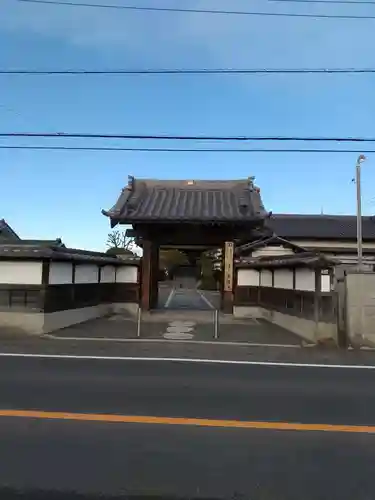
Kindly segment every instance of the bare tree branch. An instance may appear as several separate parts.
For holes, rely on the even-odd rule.
[[[126,236],[126,231],[115,230],[108,234],[107,241],[107,246],[109,250],[114,250],[118,249],[121,250],[125,250],[130,253],[134,254],[135,238],[130,238]]]

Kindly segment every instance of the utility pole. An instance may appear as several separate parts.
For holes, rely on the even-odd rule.
[[[366,157],[362,154],[357,158],[356,169],[356,189],[357,211],[357,261],[358,271],[362,270],[363,264],[362,236],[362,214],[361,191],[361,163],[366,160]]]

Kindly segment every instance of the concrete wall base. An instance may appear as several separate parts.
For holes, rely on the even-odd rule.
[[[101,305],[55,312],[44,314],[44,322],[43,333],[49,333],[73,325],[81,323],[110,314],[112,310],[110,304],[101,304]]]
[[[241,318],[249,318],[264,319],[288,330],[299,336],[308,342],[317,343],[328,341],[332,341],[337,342],[337,326],[334,324],[321,322],[317,323],[315,321],[290,315],[276,311],[270,310],[257,306],[234,306],[234,316]]]
[[[116,304],[103,304],[89,307],[59,311],[51,313],[15,311],[9,312],[0,312],[0,337],[5,337],[20,335],[40,335],[50,333],[54,331],[111,314],[127,313],[125,314],[136,315],[138,308],[138,304],[134,303],[124,303]]]
[[[375,273],[371,272],[354,272],[346,274],[346,315],[347,331],[350,342],[353,346],[358,346],[362,345],[370,347],[374,347],[375,343],[375,296],[374,292],[375,288]]]
[[[261,307],[257,306],[234,306],[233,309],[233,316],[237,318],[247,318],[252,319],[263,318],[262,309]]]
[[[112,309],[113,314],[125,314],[137,317],[139,307],[138,303],[132,303],[128,302],[130,303],[114,303],[111,305]]]
[[[14,311],[10,312],[0,311],[0,333],[1,337],[15,336],[28,334],[31,335],[43,335],[44,317],[44,312],[32,312]]]
[[[306,340],[313,343],[324,343],[325,341],[332,340],[336,343],[337,339],[337,328],[335,324],[321,322],[317,323],[315,321],[289,315],[275,311],[268,311],[269,315],[266,319],[292,332]]]

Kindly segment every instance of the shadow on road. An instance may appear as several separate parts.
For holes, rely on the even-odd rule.
[[[99,494],[88,494],[65,491],[33,490],[26,489],[24,490],[17,490],[9,488],[0,488],[0,498],[3,500],[79,500],[159,500],[200,500],[200,497],[182,497],[159,495],[127,495],[127,494],[111,496]],[[209,498],[204,496],[204,500],[220,500],[213,497]],[[239,498],[234,493],[233,500]]]

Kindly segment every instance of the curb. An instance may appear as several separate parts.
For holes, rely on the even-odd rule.
[[[117,342],[122,343],[151,343],[174,344],[212,345],[228,346],[251,347],[270,347],[289,348],[300,349],[304,347],[299,344],[294,345],[290,344],[268,344],[262,343],[240,342],[217,341],[217,340],[208,341],[190,340],[177,340],[157,339],[153,338],[149,339],[139,338],[130,339],[103,337],[61,337],[49,334],[45,334],[43,337],[54,340],[65,341],[63,340],[76,341]]]

